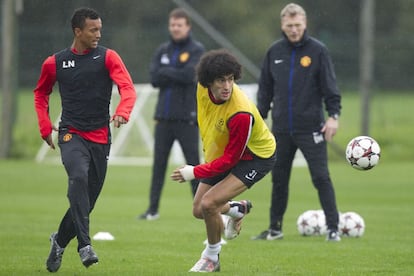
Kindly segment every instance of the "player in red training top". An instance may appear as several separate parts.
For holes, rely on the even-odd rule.
[[[74,37],[71,47],[63,50],[47,58],[43,63],[39,80],[34,91],[34,101],[38,119],[41,136],[51,148],[56,149],[52,137],[52,130],[58,130],[58,143],[61,153],[61,158],[68,176],[68,190],[67,194],[70,206],[60,223],[58,231],[50,236],[51,248],[46,264],[48,272],[56,272],[60,267],[65,248],[72,239],[76,237],[78,242],[78,251],[83,265],[87,267],[98,262],[98,258],[92,247],[89,232],[89,216],[102,189],[107,169],[107,163],[110,149],[111,137],[109,124],[113,122],[115,128],[127,123],[136,99],[136,94],[131,77],[119,55],[115,51],[98,45],[101,35],[102,22],[98,13],[89,7],[75,10],[71,20]],[[53,126],[49,116],[49,97],[56,81],[59,86],[62,110],[59,128]],[[113,83],[117,85],[121,99],[112,118],[109,113]]]

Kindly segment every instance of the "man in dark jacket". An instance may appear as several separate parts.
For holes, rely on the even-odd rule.
[[[154,157],[150,193],[149,208],[138,218],[148,220],[159,219],[159,204],[169,157],[173,143],[176,139],[182,148],[187,164],[199,165],[199,138],[196,111],[196,90],[195,67],[204,51],[204,46],[199,42],[192,39],[191,34],[191,21],[185,10],[178,8],[171,11],[169,18],[170,41],[163,43],[156,51],[151,64],[150,72],[152,85],[159,88],[159,94],[154,117],[156,121],[155,132]],[[191,180],[191,189],[194,196],[198,184],[198,180]]]
[[[272,129],[277,141],[277,160],[272,173],[273,186],[270,213],[270,227],[255,238],[270,240],[283,238],[282,227],[283,216],[287,208],[290,177],[293,159],[298,148],[301,150],[308,164],[313,184],[317,190],[321,205],[325,214],[328,230],[327,241],[341,241],[338,232],[338,214],[334,190],[329,174],[327,159],[327,141],[331,141],[338,128],[338,119],[341,107],[341,97],[336,84],[336,77],[331,59],[325,46],[320,42],[306,33],[306,13],[302,7],[293,3],[287,5],[281,12],[281,28],[283,32],[283,38],[277,41],[271,46],[266,55],[263,63],[257,96],[258,108],[262,116],[266,118],[269,110],[272,106]],[[329,118],[324,118],[323,103]]]

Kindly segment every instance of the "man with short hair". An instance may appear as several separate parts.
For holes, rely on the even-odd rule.
[[[50,236],[51,248],[46,264],[48,272],[56,272],[60,268],[65,248],[73,238],[77,237],[79,255],[82,263],[86,267],[98,262],[98,257],[92,247],[89,232],[90,214],[102,189],[107,170],[107,165],[111,142],[110,123],[113,122],[115,128],[127,123],[136,99],[136,94],[132,80],[128,71],[119,55],[113,50],[98,45],[101,36],[102,22],[100,16],[95,10],[88,8],[81,8],[74,11],[71,21],[74,38],[71,46],[46,58],[42,66],[40,77],[34,92],[34,101],[38,119],[41,136],[51,148],[56,149],[52,137],[52,130],[58,131],[58,144],[60,148],[62,161],[68,176],[68,188],[67,195],[70,206],[60,223],[58,231]],[[62,108],[59,129],[53,126],[49,116],[49,97],[52,92],[55,82],[58,82]],[[112,93],[113,83],[117,85],[120,96],[120,101],[113,116],[110,118],[109,107]]]
[[[190,17],[184,9],[176,8],[170,12],[168,29],[170,34],[170,40],[160,45],[154,55],[150,69],[151,82],[153,86],[159,88],[159,92],[154,117],[156,122],[155,127],[154,155],[148,209],[138,217],[144,220],[154,220],[159,218],[159,208],[162,191],[165,181],[165,176],[169,157],[174,141],[178,141],[188,164],[195,165],[199,164],[199,133],[196,116],[196,91],[195,67],[204,51],[204,46],[192,38]],[[194,195],[199,182],[195,179],[190,181],[192,195]]]
[[[283,238],[282,226],[283,216],[287,207],[290,175],[293,161],[297,149],[301,150],[307,162],[314,186],[317,190],[321,205],[325,213],[328,230],[327,241],[340,241],[338,230],[338,214],[334,190],[328,169],[327,152],[327,142],[332,140],[338,129],[338,120],[341,108],[341,96],[336,84],[336,79],[333,65],[327,49],[321,42],[308,35],[306,31],[307,22],[305,10],[299,5],[293,3],[286,5],[281,12],[281,28],[283,32],[283,37],[272,45],[266,54],[262,67],[257,96],[257,106],[262,116],[266,118],[270,109],[272,109],[272,131],[276,138],[278,145],[276,164],[272,171],[273,190],[270,211],[270,227],[254,238],[257,239],[274,240]],[[328,115],[326,121],[324,117],[323,103]]]

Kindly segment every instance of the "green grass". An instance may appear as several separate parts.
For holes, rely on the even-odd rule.
[[[414,171],[414,133],[412,113],[414,98],[410,93],[377,93],[372,99],[370,133],[380,144],[382,151],[380,164],[370,171],[363,172],[352,169],[344,160],[343,151],[350,138],[360,135],[360,97],[355,93],[343,93],[343,109],[338,133],[329,149],[331,174],[336,190],[338,205],[341,212],[354,211],[362,215],[367,226],[363,238],[343,238],[342,242],[335,244],[325,242],[323,237],[301,237],[296,230],[296,218],[305,210],[320,208],[316,192],[311,184],[307,168],[294,168],[292,177],[289,206],[285,216],[284,241],[253,241],[249,238],[264,230],[268,224],[271,185],[269,176],[242,196],[253,200],[254,208],[244,222],[241,236],[224,246],[221,254],[222,274],[229,275],[414,275],[414,235],[414,189],[413,185]],[[104,189],[91,218],[91,234],[101,231],[110,231],[115,237],[114,241],[95,241],[94,246],[100,258],[100,263],[86,270],[81,264],[76,251],[76,241],[72,241],[65,253],[59,275],[78,275],[86,273],[90,275],[184,275],[200,256],[205,238],[204,223],[191,217],[192,204],[189,185],[166,181],[161,204],[161,220],[150,222],[136,220],[136,216],[147,208],[151,167],[134,167],[110,166]],[[62,216],[68,206],[66,195],[66,176],[62,166],[54,164],[36,164],[33,160],[42,142],[39,136],[32,95],[29,91],[21,91],[18,98],[18,111],[12,150],[13,158],[22,160],[0,161],[0,222],[0,275],[46,275],[45,262],[49,249],[48,238],[51,232],[56,230]],[[147,154],[137,132],[133,132],[126,150],[131,155]],[[155,94],[143,111],[145,118],[151,128]],[[58,93],[52,93],[51,118],[55,119],[59,111]],[[53,155],[59,156],[57,149]]]
[[[344,162],[331,163],[331,175],[336,187],[338,206],[341,212],[354,211],[362,215],[366,224],[364,236],[360,238],[343,238],[340,243],[328,243],[321,237],[301,237],[296,230],[296,218],[305,210],[320,209],[316,193],[311,184],[307,168],[294,168],[292,177],[289,206],[285,218],[284,239],[279,241],[253,241],[249,238],[267,228],[270,193],[270,180],[269,175],[241,197],[252,199],[254,207],[244,221],[241,235],[223,247],[221,254],[222,275],[413,275],[414,221],[414,187],[412,181],[414,177],[413,162],[398,163],[383,161],[371,171],[356,171]],[[91,234],[101,231],[108,231],[115,236],[115,241],[94,241],[94,246],[100,258],[100,263],[87,269],[82,266],[76,251],[76,240],[72,241],[66,249],[59,275],[185,275],[190,267],[197,261],[204,246],[205,235],[203,222],[193,218],[191,214],[191,199],[189,185],[166,181],[160,209],[161,219],[156,221],[138,221],[135,217],[146,209],[148,198],[150,167],[134,167],[110,166],[105,186],[91,217]],[[0,161],[1,182],[0,187],[0,219],[1,223],[0,240],[0,275],[49,275],[45,268],[45,262],[49,249],[48,238],[51,232],[56,230],[59,222],[68,205],[66,197],[66,176],[62,165],[38,164],[31,162]]]

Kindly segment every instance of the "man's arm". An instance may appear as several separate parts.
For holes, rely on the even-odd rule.
[[[320,78],[321,88],[323,92],[326,111],[328,112],[328,117],[324,125],[321,130],[324,134],[326,141],[331,141],[336,134],[339,126],[339,122],[338,122],[341,109],[341,95],[336,83],[336,77],[333,64],[329,54],[325,47],[322,52],[321,59],[321,71]]]
[[[273,98],[273,81],[270,70],[269,61],[270,49],[266,55],[262,65],[260,77],[258,86],[257,99],[257,107],[260,113],[263,118],[267,118],[271,105]]]
[[[40,76],[36,86],[34,90],[34,102],[35,108],[37,115],[39,128],[41,137],[47,142],[50,147],[54,149],[55,147],[51,138],[52,130],[56,130],[56,127],[53,126],[49,116],[49,97],[52,92],[54,85],[56,81],[56,65],[55,56],[50,56],[46,58],[42,65]]]
[[[108,49],[106,56],[105,64],[109,71],[110,78],[112,79],[117,86],[121,99],[118,105],[112,118],[114,122],[115,127],[119,127],[121,123],[122,125],[128,122],[130,115],[135,104],[136,98],[136,93],[134,85],[130,75],[128,71],[121,58],[114,50]]]
[[[251,114],[247,113],[238,113],[228,122],[229,132],[229,141],[225,148],[222,156],[216,159],[209,163],[202,164],[195,167],[194,172],[196,178],[202,178],[211,177],[223,173],[227,171],[236,165],[240,160],[247,146],[247,145],[253,125],[253,118]]]
[[[337,117],[340,115],[341,107],[341,97],[340,92],[337,86],[335,73],[333,64],[330,56],[326,48],[324,48],[321,54],[321,66],[320,83],[322,92],[324,96],[324,100],[325,106],[327,112],[330,117]]]
[[[187,52],[183,52],[177,59],[183,58],[184,59],[188,57],[188,61],[185,62],[183,67],[177,67],[171,66],[161,67],[159,70],[160,77],[161,76],[174,84],[182,85],[191,84],[195,82],[195,68],[201,57],[204,52],[204,47],[200,46],[202,45],[195,44],[196,46],[191,51]]]
[[[173,171],[171,178],[175,181],[183,182],[191,180],[195,178],[199,179],[202,178],[206,178],[216,176],[229,170],[239,162],[247,146],[253,123],[253,118],[251,114],[247,113],[238,113],[228,122],[229,128],[229,141],[222,156],[209,163],[201,164],[196,166],[186,165]]]

